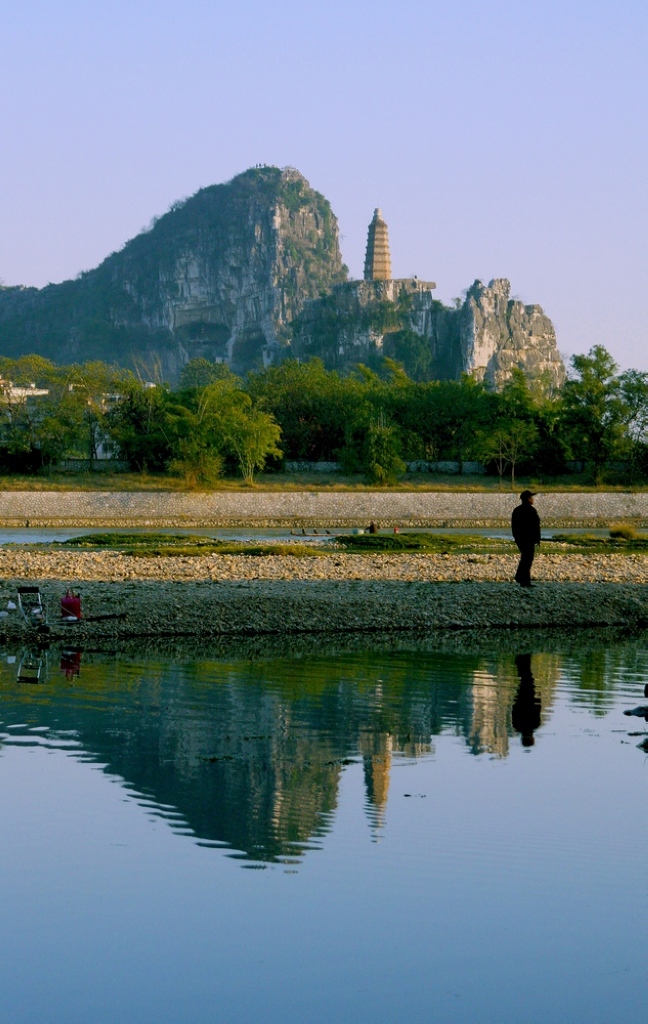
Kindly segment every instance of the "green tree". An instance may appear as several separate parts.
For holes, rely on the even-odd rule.
[[[255,473],[262,470],[270,456],[280,458],[282,454],[279,444],[281,429],[271,415],[242,402],[236,406],[230,408],[228,416],[223,420],[224,440],[235,455],[244,481],[251,485],[254,481]]]
[[[512,367],[509,379],[504,383],[499,394],[499,401],[500,415],[504,415],[507,419],[528,422],[533,420],[544,397],[543,390],[534,382],[536,386],[532,387],[530,380],[520,367]]]
[[[181,390],[192,388],[203,388],[216,381],[236,377],[225,363],[214,362],[201,357],[189,361],[183,368],[181,372],[180,385]]]
[[[591,468],[595,481],[599,483],[605,463],[622,455],[622,446],[625,434],[624,423],[627,413],[621,390],[621,382],[617,375],[618,366],[604,347],[599,345],[593,347],[587,355],[576,355],[572,357],[573,376],[563,386],[561,406],[561,426],[572,458],[586,462]]]
[[[48,387],[52,382],[61,379],[62,369],[49,360],[38,355],[26,355],[16,359],[5,357],[0,357],[0,378],[6,383],[10,382],[19,387],[28,387],[32,385],[39,388]]]
[[[337,452],[345,446],[349,433],[353,428],[364,394],[363,383],[356,378],[342,378],[337,372],[326,370],[320,359],[314,359],[305,363],[289,360],[280,365],[248,375],[245,388],[256,406],[271,414],[281,427],[283,452],[287,459],[299,461],[335,460]]]
[[[511,489],[515,489],[515,474],[516,466],[523,460],[532,455],[538,440],[538,431],[533,423],[512,420],[514,421],[503,422],[488,434],[482,436],[478,442],[476,450],[481,460],[486,464],[494,461],[499,477],[499,489],[501,490],[504,473],[510,467],[511,475]]]
[[[91,465],[97,459],[100,446],[108,440],[105,422],[108,411],[115,402],[119,400],[122,393],[135,383],[135,379],[130,371],[97,360],[62,368],[62,390],[59,394],[58,414],[70,418],[69,453],[88,459]]]
[[[465,374],[459,381],[440,381],[416,386],[407,402],[407,422],[411,429],[419,433],[427,450],[436,459],[457,460],[462,473],[464,461],[474,457],[477,437],[494,423],[498,411],[497,396],[487,391],[486,385]]]
[[[634,480],[637,475],[648,476],[648,373],[632,370],[628,370],[619,376],[620,396],[624,406],[625,452],[630,479]]]
[[[165,388],[157,386],[147,386],[133,379],[124,389],[123,395],[105,415],[105,428],[120,458],[128,462],[131,469],[143,473],[148,471],[159,472],[165,471],[175,456],[174,443],[175,426],[172,414],[173,399]]]
[[[247,484],[253,483],[255,473],[261,470],[270,456],[282,457],[278,446],[281,430],[271,414],[254,407],[251,397],[241,387],[237,377],[229,374],[203,388],[179,393],[171,412],[171,429],[174,453],[173,468],[183,474],[188,482],[208,483],[218,476],[227,460],[235,463]]]
[[[362,467],[370,482],[385,485],[392,484],[405,472],[406,466],[400,456],[400,442],[397,431],[394,427],[381,422],[372,422],[367,429],[362,450]]]
[[[170,471],[182,477],[188,487],[213,484],[221,475],[224,467],[223,440],[218,428],[218,420],[211,415],[208,396],[201,394],[196,401],[192,401],[193,396],[188,396],[187,405],[176,398],[169,410],[169,434],[172,453],[168,466]]]

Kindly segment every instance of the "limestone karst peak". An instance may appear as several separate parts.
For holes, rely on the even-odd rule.
[[[258,165],[221,184],[207,186],[156,220],[152,229],[139,234],[95,268],[70,281],[44,288],[0,288],[0,353],[12,358],[32,352],[61,363],[99,359],[139,368],[153,365],[172,383],[178,380],[183,366],[194,357],[227,363],[238,374],[279,361],[287,355],[320,357],[330,367],[345,370],[361,361],[368,365],[385,355],[406,363],[423,379],[453,377],[468,371],[496,385],[505,380],[515,366],[559,383],[565,376],[551,322],[539,306],[528,306],[510,297],[510,283],[504,278],[472,284],[460,309],[449,309],[433,298],[434,282],[415,277],[393,279],[387,222],[377,206],[368,229],[363,281],[350,281],[340,253],[338,225],[329,203],[296,168]]]
[[[296,168],[260,165],[238,174],[227,183],[207,186],[156,220],[153,230],[141,233],[79,279],[39,290],[0,292],[0,352],[11,357],[34,352],[61,363],[86,359],[116,360],[128,366],[158,364],[164,377],[174,383],[188,360],[199,357],[229,364],[240,373],[273,362],[288,339],[290,323],[308,300],[328,291],[348,276],[341,259],[337,221],[326,198],[314,190]]]

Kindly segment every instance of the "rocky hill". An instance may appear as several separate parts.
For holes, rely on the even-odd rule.
[[[176,381],[183,365],[195,356],[228,361],[239,373],[272,360],[274,351],[288,340],[288,326],[306,302],[347,278],[340,254],[337,222],[326,199],[311,188],[303,176],[292,168],[259,167],[241,174],[228,183],[205,188],[158,219],[149,230],[137,236],[96,268],[75,279],[41,289],[18,287],[0,289],[0,354],[13,357],[35,352],[60,363],[102,358],[166,377]]]
[[[533,376],[543,374],[556,386],[566,376],[552,325],[540,307],[511,299],[509,281],[474,282],[460,308],[448,308],[433,298],[434,283],[412,279],[392,280],[386,223],[377,209],[369,232],[367,281],[349,281],[340,253],[337,221],[329,204],[296,169],[261,166],[247,171],[225,184],[209,186],[179,204],[95,268],[72,280],[40,289],[20,287],[0,288],[0,355],[14,357],[34,352],[61,363],[99,359],[138,369],[144,376],[178,382],[182,367],[194,357],[227,362],[238,374],[276,361],[286,354],[321,357],[327,366],[345,371],[359,362],[377,365],[383,355],[402,361],[410,375],[420,379],[455,378],[465,371],[498,386],[517,365]]]

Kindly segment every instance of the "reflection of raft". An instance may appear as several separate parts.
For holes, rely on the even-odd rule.
[[[17,675],[17,683],[38,684],[47,673],[47,652],[41,649],[35,650],[25,647],[20,660]]]

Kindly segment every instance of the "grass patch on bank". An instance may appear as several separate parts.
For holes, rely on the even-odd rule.
[[[283,544],[279,543],[257,544],[240,543],[224,541],[200,535],[184,535],[155,533],[135,534],[107,532],[85,535],[64,541],[57,547],[70,549],[100,551],[115,551],[123,554],[141,557],[194,557],[215,554],[219,555],[240,554],[251,556],[288,555],[303,557],[320,556],[327,553],[325,549],[312,547],[302,544]],[[50,548],[55,545],[46,545]]]
[[[507,538],[491,538],[480,535],[458,534],[405,533],[401,534],[347,535],[336,538],[338,544],[351,553],[397,553],[464,554],[509,554],[518,552],[513,541]],[[558,534],[543,541],[538,552],[549,554],[613,554],[648,553],[648,536],[625,530],[616,529],[610,531],[609,537],[586,534]]]
[[[598,553],[648,553],[648,536],[639,534],[634,531],[611,530],[608,537],[585,533],[577,535],[563,534],[553,534],[553,543],[579,550],[583,552]]]
[[[106,532],[75,537],[61,543],[59,548],[92,551],[114,551],[140,557],[226,555],[315,557],[335,554],[341,547],[350,553],[369,555],[376,553],[404,553],[422,552],[433,553],[510,552],[511,542],[495,538],[461,534],[454,535],[422,533],[363,535],[339,535],[332,541],[314,544],[272,542],[268,543],[249,543],[224,541],[200,535],[172,534],[151,532],[138,534]]]
[[[504,550],[508,548],[510,542],[494,538],[489,538],[477,535],[420,533],[405,533],[401,534],[376,534],[342,535],[336,538],[337,543],[352,553],[410,553],[414,552],[429,553],[460,553],[478,551]]]
[[[481,554],[517,554],[517,549],[512,539],[465,534],[406,533],[398,534],[342,534],[322,544],[284,543],[252,543],[223,541],[205,536],[158,533],[121,533],[107,532],[79,536],[60,543],[40,546],[50,550],[112,551],[139,557],[197,557],[213,555],[286,556],[305,558],[333,556],[342,549],[346,553],[370,556],[376,554],[410,554],[414,553],[452,555]],[[616,530],[608,537],[591,534],[557,534],[541,543],[539,554],[573,554],[608,555],[637,553],[648,554],[648,535],[625,535]]]

